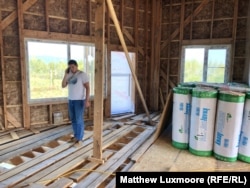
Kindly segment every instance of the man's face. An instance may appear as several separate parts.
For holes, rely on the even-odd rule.
[[[73,73],[76,73],[78,69],[78,67],[76,65],[72,64],[70,64],[69,67],[70,67],[70,71]]]

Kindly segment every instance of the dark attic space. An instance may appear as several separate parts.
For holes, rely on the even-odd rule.
[[[166,187],[166,182],[174,180],[168,177],[180,178],[190,182],[189,177],[198,178],[205,183],[197,182],[192,186],[206,186],[211,175],[219,183],[214,186],[219,186],[230,183],[235,187],[250,187],[250,67],[250,0],[55,0],[0,0],[0,188],[110,188],[143,185]],[[156,183],[150,182],[146,184],[147,178],[155,178]],[[226,177],[221,180],[219,176]]]

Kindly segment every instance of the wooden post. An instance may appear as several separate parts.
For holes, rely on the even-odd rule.
[[[94,111],[94,117],[93,146],[93,156],[89,159],[103,163],[102,158],[102,136],[103,114],[103,101],[104,79],[104,41],[105,19],[105,0],[96,0],[96,6],[95,27],[95,38],[96,36],[95,49],[96,53],[95,54],[95,90]]]

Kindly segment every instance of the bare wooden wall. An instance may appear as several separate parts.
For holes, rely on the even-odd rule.
[[[201,44],[205,45],[218,44],[232,44],[232,71],[228,73],[230,76],[230,82],[243,82],[243,77],[244,67],[246,60],[246,55],[245,51],[246,47],[246,36],[247,18],[248,20],[247,13],[249,4],[249,0],[162,0],[162,24],[161,41],[160,88],[167,93],[172,87],[180,82],[180,73],[181,51],[182,45]]]
[[[232,81],[242,81],[243,73],[246,57],[246,36],[247,14],[249,0],[112,0],[128,50],[136,52],[137,56],[136,63],[136,73],[143,94],[149,110],[162,110],[167,96],[171,88],[178,84],[180,71],[181,48],[183,44],[198,44],[230,43],[233,47],[233,71],[229,73]],[[95,42],[95,16],[104,16],[95,14],[96,2],[93,0],[0,0],[0,59],[1,63],[0,90],[0,130],[23,127],[28,128],[32,127],[53,125],[52,116],[53,112],[58,111],[63,112],[64,123],[68,123],[67,102],[42,103],[28,104],[27,97],[27,84],[24,45],[24,37],[63,40],[81,42]],[[109,13],[106,9],[105,22],[105,39],[107,46],[107,89],[107,95],[104,99],[104,113],[107,118],[110,114],[110,50],[123,50],[120,43],[114,24],[109,17]],[[136,96],[136,113],[145,112],[137,91]],[[92,107],[85,111],[85,119],[93,119],[93,100]]]
[[[48,39],[63,40],[75,42],[95,42],[95,16],[104,16],[102,15],[95,15],[96,2],[93,0],[62,0],[58,1],[50,0],[7,0],[0,0],[0,12],[1,16],[0,25],[0,43],[1,71],[0,94],[0,130],[23,127],[28,128],[32,127],[53,125],[53,120],[52,113],[60,110],[63,114],[64,123],[69,123],[67,105],[67,101],[63,102],[40,103],[28,104],[27,97],[27,85],[24,43],[24,37],[43,39]],[[149,95],[148,89],[149,79],[147,76],[151,61],[150,57],[151,45],[154,41],[151,38],[152,9],[151,0],[112,0],[126,43],[129,50],[137,53],[136,71],[141,88],[145,96]],[[108,95],[104,98],[104,112],[106,117],[110,115],[110,50],[122,50],[119,39],[114,25],[109,16],[108,10],[105,16],[106,22],[105,35],[108,52],[107,84]],[[92,105],[85,113],[85,119],[93,119],[93,100]],[[137,93],[136,100],[137,103],[136,108],[137,112],[143,111],[142,103]],[[157,80],[158,77],[152,78]]]

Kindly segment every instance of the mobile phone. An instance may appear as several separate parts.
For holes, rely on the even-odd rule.
[[[67,73],[71,72],[70,71],[70,67],[67,68]]]

